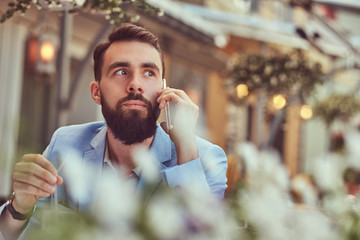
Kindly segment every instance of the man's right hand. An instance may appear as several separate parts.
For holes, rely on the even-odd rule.
[[[24,214],[29,212],[34,206],[37,202],[39,198],[44,197],[48,197],[56,191],[56,185],[61,185],[63,182],[63,178],[57,175],[57,171],[50,161],[40,154],[28,154],[23,156],[21,161],[16,164],[14,169],[13,176],[13,189],[16,194],[13,202],[13,206],[15,209],[17,211]]]

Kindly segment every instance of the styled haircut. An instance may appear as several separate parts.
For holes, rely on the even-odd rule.
[[[113,42],[130,41],[136,41],[150,44],[158,51],[161,59],[162,65],[162,79],[165,75],[165,66],[163,53],[160,47],[158,39],[153,33],[146,29],[142,27],[130,23],[126,23],[115,29],[108,37],[107,41],[99,44],[96,47],[93,55],[94,63],[94,74],[95,80],[100,82],[101,78],[102,69],[103,63],[103,58],[106,51],[110,46]]]

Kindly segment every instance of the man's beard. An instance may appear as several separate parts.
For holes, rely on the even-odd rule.
[[[158,103],[155,104],[155,109],[153,109],[151,102],[144,97],[140,94],[130,93],[128,96],[119,100],[115,107],[115,110],[110,107],[106,102],[101,93],[101,99],[102,113],[106,121],[107,125],[110,129],[116,139],[120,140],[124,145],[130,145],[143,142],[146,139],[154,135],[156,131],[156,121],[160,114],[160,110],[158,107]],[[147,112],[145,117],[142,116],[144,113],[138,110],[132,109],[124,109],[122,105],[125,102],[130,100],[139,100],[146,104]]]

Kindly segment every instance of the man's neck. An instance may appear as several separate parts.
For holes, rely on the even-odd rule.
[[[127,168],[128,169],[133,169],[135,168],[135,164],[133,158],[133,151],[136,147],[140,146],[144,146],[150,148],[151,144],[153,140],[154,136],[151,137],[144,140],[143,142],[135,144],[130,145],[126,145],[119,140],[115,138],[113,134],[109,128],[107,130],[107,139],[109,158],[112,164]]]

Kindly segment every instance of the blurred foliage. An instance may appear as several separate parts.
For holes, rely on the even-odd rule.
[[[77,13],[81,9],[85,11],[89,11],[92,13],[97,13],[104,14],[106,19],[110,21],[111,24],[119,25],[125,22],[135,22],[139,19],[138,15],[134,16],[128,13],[127,9],[132,6],[144,11],[147,14],[153,15],[154,14],[160,16],[164,13],[158,8],[156,8],[150,5],[144,0],[86,0],[82,6],[77,5],[80,1],[72,0],[72,6],[68,11],[72,13]],[[38,0],[16,0],[8,3],[8,9],[4,12],[0,11],[1,14],[0,19],[0,23],[4,23],[8,19],[14,16],[15,13],[25,14],[26,12],[33,4],[37,6],[38,9],[41,9],[42,7]],[[44,0],[50,10],[53,8],[58,8],[62,6],[61,0]]]
[[[15,0],[17,1],[8,3],[8,8],[5,13],[2,13],[0,17],[0,23],[2,23],[11,18],[16,12],[21,12],[19,13],[25,14],[26,10],[29,9],[32,2],[31,0]]]
[[[314,115],[320,118],[329,126],[336,120],[346,120],[360,111],[360,100],[355,97],[351,95],[333,94],[328,97],[322,100],[317,102],[314,107]]]
[[[64,210],[60,205],[55,209],[55,202],[50,202],[49,208],[38,208],[35,214],[39,222],[38,228],[30,232],[29,239],[67,239],[71,240],[92,239],[126,239],[135,240],[152,239],[156,240],[211,239],[275,240],[284,239],[301,240],[308,239],[351,240],[360,238],[360,200],[348,194],[345,183],[350,182],[358,184],[359,178],[359,168],[337,168],[336,160],[346,163],[346,155],[329,154],[340,158],[325,158],[321,160],[320,170],[308,182],[307,174],[299,178],[290,178],[286,168],[279,157],[275,152],[265,150],[259,151],[254,145],[245,143],[237,146],[237,152],[233,159],[236,170],[241,172],[236,176],[240,176],[228,192],[224,200],[219,201],[198,188],[192,183],[173,190],[165,184],[149,199],[148,195],[153,193],[154,187],[159,182],[155,181],[145,187],[145,194],[138,198],[121,190],[121,182],[116,182],[110,174],[103,174],[109,179],[100,186],[98,202],[89,211],[73,212],[69,210]],[[292,193],[296,191],[298,198],[295,202]],[[93,182],[87,180],[89,187],[93,187]],[[336,180],[336,174],[341,178]],[[119,195],[115,192],[124,193]],[[345,147],[356,147],[353,145]]]
[[[237,54],[230,62],[230,89],[235,89],[238,84],[246,84],[250,94],[260,89],[271,95],[277,94],[281,94],[287,97],[297,95],[304,103],[304,98],[310,95],[317,84],[323,83],[321,65],[305,59],[303,52],[299,50],[296,50],[289,54],[284,54],[276,52],[268,56],[259,54]],[[230,91],[230,98],[233,102],[238,103],[243,101],[243,99],[238,99],[234,93]]]
[[[241,149],[236,157],[238,164],[242,165],[241,170],[246,169],[246,174],[242,173],[243,178],[239,180],[238,184],[227,193],[226,197],[233,216],[242,232],[240,239],[252,240],[267,239],[334,239],[349,240],[360,239],[360,200],[359,196],[360,172],[359,168],[346,166],[345,168],[337,167],[337,160],[349,165],[346,155],[329,152],[330,155],[340,157],[319,159],[323,164],[318,172],[310,174],[299,174],[303,177],[297,179],[293,178],[281,179],[279,175],[281,169],[285,169],[285,165],[273,162],[274,158],[264,151],[250,153],[249,149]],[[310,193],[317,201],[312,203],[306,201]],[[326,181],[330,189],[325,189],[319,180]],[[296,201],[294,191],[298,194],[300,201]],[[357,190],[352,192],[347,183]],[[336,173],[340,173],[340,180],[335,177]],[[343,145],[344,148],[351,148],[357,144],[350,146]],[[303,176],[308,176],[311,181],[307,181]],[[282,233],[273,233],[281,229]],[[281,218],[282,213],[288,217]],[[341,185],[334,184],[339,180]],[[281,189],[281,185],[288,187]],[[282,191],[289,188],[288,192]],[[244,201],[243,196],[248,196]],[[357,130],[355,134],[360,134]],[[332,178],[328,173],[332,173]],[[276,193],[276,189],[281,191]],[[262,194],[263,190],[267,194]],[[291,198],[291,202],[286,201]]]
[[[75,239],[80,238],[80,234],[84,232],[91,234],[91,230],[95,230],[99,223],[91,214],[85,212],[80,214],[75,212],[68,211],[64,211],[56,212],[49,209],[42,209],[40,213],[43,219],[41,230],[33,228],[28,239],[46,240],[50,239],[54,240],[71,239]]]

